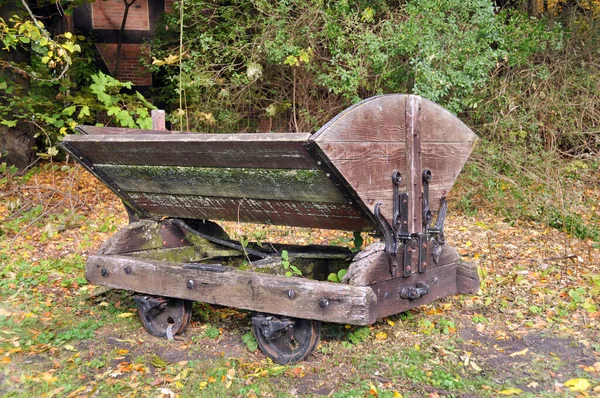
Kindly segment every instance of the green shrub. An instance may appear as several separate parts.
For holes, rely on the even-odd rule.
[[[505,52],[499,46],[504,28],[496,19],[491,2],[484,0],[465,2],[458,0],[415,0],[400,4],[389,1],[324,1],[302,0],[293,2],[248,0],[237,2],[191,0],[185,2],[183,40],[184,57],[179,61],[179,12],[165,16],[163,27],[153,45],[155,70],[162,75],[167,89],[160,89],[160,100],[176,111],[173,118],[184,129],[207,131],[254,131],[260,129],[259,120],[263,122],[262,129],[312,131],[345,107],[363,98],[382,93],[413,92],[438,102],[456,113],[473,105],[473,92],[487,83],[490,72]]]

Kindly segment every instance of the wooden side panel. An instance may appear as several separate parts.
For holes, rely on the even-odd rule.
[[[315,162],[304,147],[308,134],[206,134],[166,134],[97,134],[84,136],[68,135],[64,141],[82,154],[93,164],[103,164],[153,166],[213,167],[300,169],[317,169]]]
[[[350,266],[344,280],[347,283],[358,286],[368,286],[388,280],[393,279],[403,279],[402,275],[392,279],[389,269],[388,261],[383,249],[383,244],[376,243],[357,255]],[[456,264],[460,260],[460,256],[452,246],[446,244],[443,248],[442,253],[437,264],[433,260],[433,245],[428,245],[428,251],[426,257],[426,273],[433,272],[433,270],[445,265],[453,263]],[[412,255],[412,269],[416,270],[417,255]],[[402,256],[399,256],[398,266],[401,270],[403,265]],[[451,280],[456,284],[456,276]]]
[[[370,285],[377,297],[377,319],[407,311],[409,309],[424,305],[434,301],[457,293],[456,279],[457,271],[457,263],[453,262],[430,270],[422,274],[414,274],[407,278],[398,278]],[[400,292],[403,287],[413,287],[420,282],[425,282],[429,287],[429,293],[417,299],[413,300],[404,299],[400,297]]]
[[[261,169],[237,168],[208,168],[165,166],[96,165],[95,167],[112,179],[121,189],[130,192],[156,193],[178,195],[192,195],[256,199],[269,199],[343,203],[348,202],[322,170]]]
[[[411,214],[412,232],[418,232],[421,223],[419,219],[422,197],[421,178],[422,168],[431,170],[433,178],[430,184],[430,207],[433,212],[438,210],[441,197],[447,195],[469,155],[477,138],[469,128],[453,115],[433,102],[411,95],[388,95],[369,99],[347,109],[327,124],[311,138],[355,191],[367,208],[372,212],[376,202],[382,202],[382,214],[390,221],[392,216],[393,190],[391,175],[396,170],[402,174],[401,192],[413,192]],[[406,156],[414,150],[419,156]],[[420,138],[420,151],[415,145]]]
[[[370,287],[360,287],[244,271],[236,271],[223,267],[222,272],[193,269],[193,265],[186,267],[177,263],[161,262],[114,255],[112,256],[89,256],[86,268],[86,277],[91,283],[143,293],[179,298],[292,317],[338,323],[361,325],[367,325],[375,322],[375,311],[376,299]]]
[[[147,193],[134,193],[129,194],[136,204],[147,210],[151,215],[159,217],[167,215],[180,218],[222,220],[260,223],[330,229],[354,230],[358,231],[370,227],[370,222],[361,216],[360,212],[352,205],[341,203],[324,203],[278,200],[269,200],[200,196],[190,196]]]
[[[313,135],[310,139],[319,142],[354,142],[365,143],[396,142],[403,139],[404,131],[405,95],[384,95],[363,100],[342,112]]]

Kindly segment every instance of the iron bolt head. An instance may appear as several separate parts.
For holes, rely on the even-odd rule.
[[[195,287],[195,283],[193,279],[192,281],[191,279],[187,281],[187,288],[189,289],[193,289]]]
[[[437,285],[439,281],[438,277],[436,276],[435,278],[434,276],[433,283]]]
[[[131,268],[132,267],[127,267],[124,269],[125,273],[125,274],[130,275],[132,271]]]
[[[327,308],[329,306],[330,302],[327,298],[321,298],[319,302],[319,306],[322,308]]]
[[[106,268],[102,268],[101,273],[102,276],[105,277],[108,275],[108,272]]]
[[[289,291],[288,289],[288,296],[290,299],[294,299],[296,297],[296,293],[295,291],[290,289]]]

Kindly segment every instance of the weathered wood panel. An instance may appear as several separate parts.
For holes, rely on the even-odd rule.
[[[475,264],[468,262],[459,262],[457,270],[457,292],[460,294],[475,294],[479,291],[480,285],[480,281],[477,267]]]
[[[401,191],[412,192],[412,205],[410,209],[411,232],[418,232],[420,227],[421,187],[421,169],[430,169],[433,175],[430,185],[430,207],[433,212],[438,210],[440,197],[447,195],[470,153],[477,138],[459,119],[433,102],[410,95],[388,95],[369,99],[349,108],[333,119],[309,139],[315,142],[337,170],[347,181],[370,211],[378,201],[383,203],[382,213],[390,221],[392,214],[393,192],[391,176],[394,171],[399,171],[403,177]]]
[[[392,279],[402,279],[402,276],[392,277],[389,271],[389,267],[387,258],[383,250],[385,246],[381,243],[376,243],[357,255],[350,266],[344,280],[345,283],[358,286],[367,286]],[[437,265],[433,260],[433,244],[429,244],[426,259],[427,266],[426,273],[431,272],[438,267],[450,264],[457,264],[460,259],[459,255],[453,247],[447,244],[444,246]],[[417,269],[417,256],[415,252],[412,257],[412,267],[414,273]],[[401,250],[398,255],[398,268],[402,270],[403,264],[403,259]],[[456,284],[456,277],[451,280]]]
[[[236,271],[223,267],[218,273],[194,268],[193,265],[185,266],[181,264],[138,259],[134,257],[114,256],[90,256],[87,263],[85,276],[91,283],[143,293],[173,297],[298,318],[358,325],[368,325],[375,321],[376,298],[371,288],[323,282],[243,271]]]
[[[374,284],[370,286],[377,297],[377,319],[403,312],[409,309],[424,305],[434,301],[457,293],[456,281],[457,267],[457,263],[453,262],[442,266],[431,269],[422,274],[414,274],[407,278],[398,278]],[[429,287],[429,293],[417,299],[413,300],[404,299],[400,297],[400,292],[403,287],[413,287],[420,282],[425,282]]]
[[[405,95],[384,95],[363,100],[340,113],[310,138],[317,142],[329,142],[333,141],[352,142],[394,142],[403,141],[404,131]]]
[[[447,110],[435,103],[426,99],[422,98],[422,103],[420,115],[421,121],[421,133],[423,137],[423,142],[446,142],[465,143],[466,146],[472,148],[478,138],[461,120]]]
[[[322,170],[262,169],[208,168],[169,166],[151,166],[105,165],[100,164],[94,166],[109,177],[123,190],[131,192],[159,193],[177,195],[192,195],[260,199],[274,199],[321,202],[343,203],[348,202]]]
[[[184,234],[179,227],[173,225],[168,221],[159,223],[148,220],[143,220],[128,225],[122,228],[104,243],[100,249],[99,254],[121,254],[139,251],[163,248],[174,248],[191,245],[185,238]]]
[[[64,142],[70,144],[93,164],[112,164],[158,166],[259,168],[298,169],[317,169],[315,162],[303,146],[310,134],[296,133],[274,134],[166,134],[162,134],[112,134],[72,135],[66,136]]]
[[[129,194],[135,203],[153,216],[159,217],[166,216],[181,218],[221,220],[273,224],[317,228],[351,230],[355,231],[372,228],[370,221],[364,217],[353,205],[340,203],[326,203],[295,201],[213,197],[203,196],[191,196],[144,193],[134,193]]]

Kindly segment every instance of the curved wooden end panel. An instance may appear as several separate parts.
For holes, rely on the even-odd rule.
[[[399,171],[402,176],[400,192],[408,192],[411,203],[420,208],[422,199],[421,170],[429,169],[432,173],[429,191],[431,210],[439,209],[440,198],[448,194],[471,152],[478,137],[455,116],[435,103],[415,95],[393,94],[369,98],[348,108],[330,121],[309,139],[317,145],[331,164],[347,182],[371,212],[377,202],[381,202],[383,215],[391,221],[393,197],[392,172]],[[416,213],[416,206],[411,213]]]

